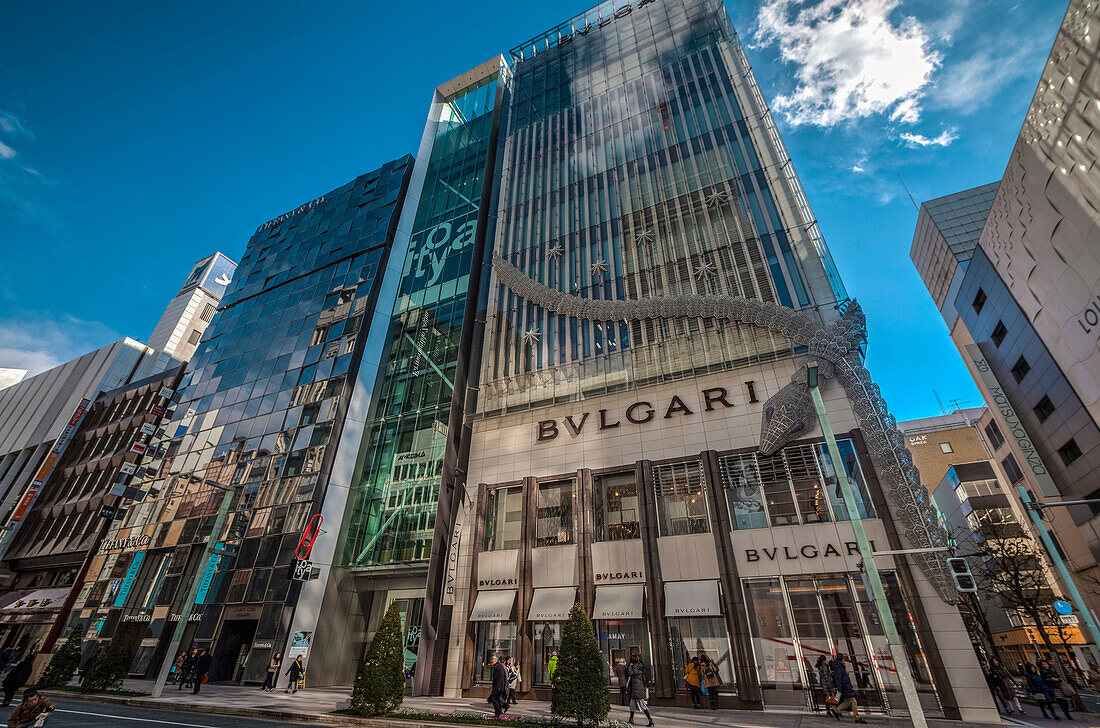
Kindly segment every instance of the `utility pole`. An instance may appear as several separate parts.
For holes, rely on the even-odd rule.
[[[1066,506],[1095,503],[1096,499],[1077,501],[1066,501],[1046,503],[1034,501],[1024,486],[1017,487],[1022,502],[1037,530],[1051,560],[1060,574],[1062,580],[1085,624],[1092,642],[1089,646],[1097,663],[1100,664],[1100,631],[1091,611],[1084,602],[1042,519],[1042,509],[1054,506]]]
[[[176,625],[172,638],[163,660],[162,666],[152,691],[152,697],[159,698],[162,694],[191,615],[195,601],[202,585],[204,567],[209,564],[212,557],[221,555],[225,552],[216,550],[215,546],[227,517],[235,490],[208,481],[206,485],[224,491],[222,500],[204,550],[203,557],[199,562],[198,571],[181,610],[180,618]]]
[[[874,603],[890,648],[906,705],[914,728],[928,728],[909,666],[909,662],[887,602],[884,587],[874,559],[874,554],[864,528],[838,446],[820,393],[817,366],[808,367],[808,382],[815,409],[825,437],[833,467],[869,582]]]

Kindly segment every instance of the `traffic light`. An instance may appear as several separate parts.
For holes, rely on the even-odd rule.
[[[962,593],[973,593],[977,592],[977,587],[976,582],[970,570],[969,564],[965,558],[947,558],[947,564],[955,583],[957,590]]]

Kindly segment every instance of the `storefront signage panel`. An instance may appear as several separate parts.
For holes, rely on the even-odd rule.
[[[477,586],[479,590],[490,589],[515,588],[519,583],[519,549],[509,549],[507,550],[479,552],[477,559]]]
[[[848,521],[764,529],[754,529],[732,532],[731,540],[739,575],[743,578],[765,576],[849,572],[858,571],[861,559],[852,526]],[[880,519],[864,519],[863,523],[873,550],[890,550],[884,527]],[[892,556],[875,559],[879,568],[894,568]]]
[[[100,543],[99,553],[104,554],[117,550],[123,552],[140,549],[150,544],[151,540],[150,535],[142,534],[116,539],[106,538]]]
[[[641,583],[645,582],[644,559],[641,539],[601,542],[593,543],[591,547],[594,581],[597,585],[621,583]]]

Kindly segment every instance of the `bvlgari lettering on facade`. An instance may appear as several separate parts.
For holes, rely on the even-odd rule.
[[[758,549],[745,549],[745,557],[747,562],[755,562],[763,560],[775,561],[780,559],[793,560],[801,558],[836,557],[858,555],[858,545],[855,541],[843,543],[844,553],[836,545],[828,544],[822,550],[815,544],[807,544],[800,547],[762,547]],[[874,549],[874,542],[870,541],[872,552]]]
[[[705,606],[692,606],[688,607],[674,607],[671,611],[672,615],[708,614],[711,612],[710,608]]]
[[[645,576],[643,571],[624,571],[622,572],[614,572],[596,573],[593,580],[597,582],[622,581],[633,581],[644,580]]]
[[[518,586],[518,578],[504,578],[502,579],[479,579],[478,583],[479,588],[492,587],[511,587]]]
[[[557,419],[542,420],[537,423],[536,441],[554,440],[564,428],[572,436],[580,435],[590,420],[599,423],[588,427],[599,431],[618,428],[623,424],[620,417],[624,417],[630,424],[645,424],[652,421],[656,418],[658,411],[663,411],[662,419],[671,419],[675,416],[692,416],[700,409],[705,412],[714,411],[719,403],[727,409],[736,406],[728,400],[729,392],[725,387],[714,387],[701,390],[695,410],[678,395],[673,395],[664,407],[656,407],[650,401],[638,401],[629,405],[621,415],[610,414],[608,409],[600,409],[597,413],[585,412],[579,415],[568,415],[561,419],[561,429]]]

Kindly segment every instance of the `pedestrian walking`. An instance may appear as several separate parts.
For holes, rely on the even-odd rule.
[[[557,670],[558,660],[558,655],[557,651],[552,651],[551,655],[547,662],[547,673],[551,683]]]
[[[1011,672],[1003,666],[998,658],[994,657],[989,660],[988,667],[988,674],[991,675],[996,687],[995,695],[999,698],[1007,715],[1012,715],[1014,711],[1023,716],[1024,712],[1018,698],[1016,688],[1016,682]]]
[[[11,703],[17,691],[27,683],[31,675],[33,668],[33,653],[12,668],[0,683],[4,694],[2,706],[6,707]]]
[[[508,709],[508,671],[498,655],[494,654],[491,659],[492,685],[489,700],[494,710],[494,717],[501,717]]]
[[[1037,703],[1044,717],[1060,720],[1055,712],[1053,692],[1043,678],[1033,663],[1027,663],[1024,667],[1024,677],[1027,683],[1027,687],[1033,700]]]
[[[815,665],[815,670],[822,695],[822,700],[828,716],[836,717],[834,706],[839,702],[835,695],[836,688],[830,663],[826,655],[820,655]]]
[[[301,655],[297,655],[287,670],[286,674],[289,678],[289,682],[287,688],[283,691],[294,694],[299,690],[299,683],[304,673],[304,665]]]
[[[630,697],[628,722],[633,726],[635,712],[642,712],[648,720],[648,726],[654,726],[654,722],[648,708],[646,697],[647,693],[644,671],[644,664],[638,655],[632,655],[628,671],[628,692]]]
[[[688,693],[691,700],[693,709],[701,709],[701,700],[703,681],[702,674],[699,667],[699,661],[697,657],[692,657],[687,664],[685,668],[684,678]]]
[[[1053,668],[1050,662],[1046,660],[1040,660],[1039,667],[1039,674],[1049,687],[1055,703],[1060,706],[1067,720],[1073,720],[1070,712],[1071,694],[1076,698],[1076,692]],[[1052,705],[1051,712],[1055,710]]]
[[[722,683],[717,666],[710,659],[707,655],[703,654],[698,657],[700,671],[702,675],[704,692],[708,697],[711,710],[717,710],[719,697],[718,690]]]
[[[8,728],[29,728],[33,726],[43,726],[47,715],[55,709],[55,705],[47,699],[39,695],[37,690],[32,687],[23,692],[23,699],[11,714],[7,722]]]
[[[831,668],[835,689],[839,694],[839,702],[833,715],[839,722],[841,713],[846,709],[850,709],[856,723],[866,723],[865,719],[859,718],[857,699],[849,676],[843,661],[845,656],[839,652],[831,663]]]
[[[261,689],[263,691],[271,692],[275,690],[275,684],[277,680],[277,675],[282,663],[282,657],[281,653],[276,653],[271,659],[267,668],[265,681]]]
[[[198,694],[201,686],[206,680],[212,665],[212,656],[205,648],[199,651],[191,675],[191,679],[193,687],[193,694]]]
[[[179,684],[178,690],[185,688],[192,687],[191,683],[193,671],[200,651],[196,648],[191,650],[186,656],[181,666],[181,677]]]
[[[628,670],[628,666],[625,658],[620,657],[615,664],[615,673],[620,695],[620,704],[625,707],[629,702],[628,688],[629,679]]]
[[[168,684],[175,684],[180,680],[181,676],[182,667],[187,655],[186,651],[181,651],[177,657],[173,662],[170,672],[171,673],[168,680]]]
[[[507,697],[510,704],[517,704],[516,695],[516,690],[520,683],[521,679],[518,664],[514,663],[512,658],[508,657],[506,661],[506,669],[508,672],[509,681],[508,682],[508,693]]]

